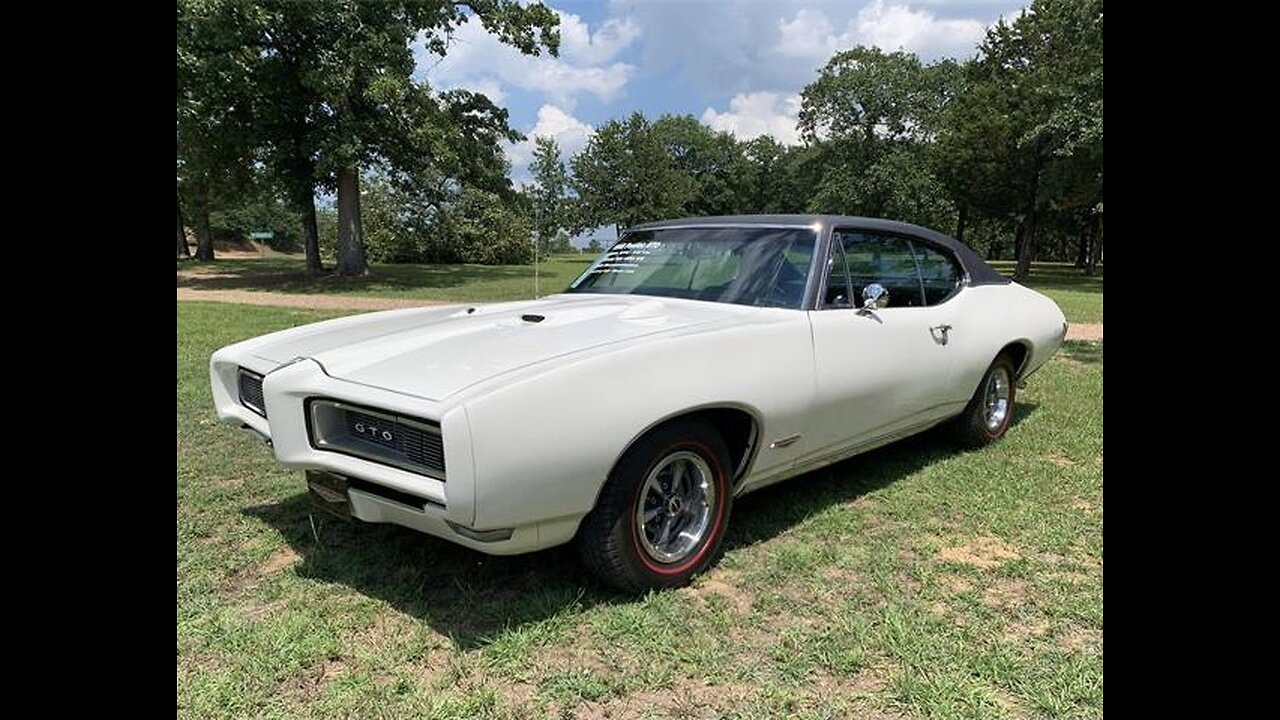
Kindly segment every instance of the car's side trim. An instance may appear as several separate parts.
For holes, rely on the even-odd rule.
[[[744,483],[739,492],[746,494],[834,464],[849,458],[916,434],[948,420],[946,416],[940,419],[930,419],[862,441],[835,450],[800,462],[775,475],[753,482]]]

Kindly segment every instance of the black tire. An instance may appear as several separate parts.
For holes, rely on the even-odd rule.
[[[574,542],[585,565],[604,582],[627,593],[687,585],[692,577],[718,561],[723,553],[723,540],[733,502],[728,449],[719,433],[707,422],[696,418],[676,421],[657,428],[636,442],[621,458],[609,476],[592,511],[583,520]],[[697,477],[709,475],[704,485],[714,488],[714,497],[702,489],[698,512],[689,514],[686,522],[705,529],[682,556],[670,562],[663,562],[652,553],[661,551],[647,533],[643,542],[641,536],[649,526],[640,521],[641,506],[663,514],[651,522],[677,524],[686,520],[686,515],[673,514],[685,510],[677,501],[673,507],[657,502],[662,476],[677,464],[685,464],[681,476],[694,472]],[[655,486],[649,487],[650,475],[656,471]],[[664,536],[676,540],[669,529]],[[675,482],[673,469],[668,482]]]
[[[952,432],[957,441],[968,447],[983,447],[1000,439],[1008,430],[1014,414],[1017,388],[1017,369],[1009,354],[1001,353],[992,363],[984,374],[971,399],[963,411],[952,423]],[[997,415],[989,408],[989,390],[993,382],[999,383],[1001,374],[1007,387],[1007,403],[997,423]]]

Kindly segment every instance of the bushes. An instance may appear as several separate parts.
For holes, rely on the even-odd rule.
[[[458,257],[450,262],[489,264],[518,264],[532,262],[532,228],[528,218],[517,212],[495,195],[481,190],[468,189],[463,192],[461,199],[447,210],[441,225],[445,236],[450,240],[445,244],[458,252]]]
[[[362,195],[362,218],[367,257],[372,262],[395,263],[445,263],[518,264],[532,262],[532,228],[529,219],[513,205],[496,194],[473,188],[463,189],[439,208],[426,199],[413,197],[380,180],[370,178],[365,180]],[[322,246],[331,244],[324,230],[326,224],[322,222]]]

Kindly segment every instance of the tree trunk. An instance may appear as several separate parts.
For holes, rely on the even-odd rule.
[[[209,185],[207,177],[202,176],[197,181],[195,189],[195,226],[197,241],[196,259],[202,261],[211,261],[215,259],[212,233],[209,215]]]
[[[1015,272],[1012,280],[1022,283],[1027,280],[1036,248],[1037,218],[1036,210],[1032,208],[1028,212],[1020,226]]]
[[[1085,269],[1085,275],[1092,276],[1096,273],[1097,266],[1101,261],[1103,242],[1103,219],[1100,214],[1097,219],[1097,226],[1096,233],[1091,244],[1088,264]]]
[[[1092,224],[1088,223],[1081,231],[1079,235],[1076,258],[1074,266],[1082,269],[1086,267],[1089,255],[1090,237],[1092,230]]]
[[[367,275],[368,271],[361,225],[358,166],[352,165],[341,169],[338,174],[337,193],[338,227],[337,250],[337,273],[341,275]]]
[[[1041,168],[1038,163],[1026,200],[1026,207],[1021,225],[1019,229],[1019,235],[1016,251],[1016,264],[1013,280],[1021,283],[1027,280],[1036,249],[1038,212],[1038,190]]]
[[[176,251],[178,257],[190,258],[190,251],[187,243],[182,215],[180,199],[177,204],[177,246]]]
[[[309,273],[316,274],[323,272],[318,241],[318,227],[312,179],[308,178],[305,183],[300,183],[295,200],[295,204],[300,215],[302,224],[306,261],[306,268]]]
[[[961,204],[958,209],[957,222],[955,235],[955,239],[963,244],[964,241],[964,234],[966,229],[967,213],[967,209],[965,205]]]

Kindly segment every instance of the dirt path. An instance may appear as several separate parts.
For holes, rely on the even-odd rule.
[[[1103,324],[1075,324],[1073,323],[1068,325],[1068,331],[1066,337],[1067,340],[1077,340],[1098,342],[1103,340]]]
[[[380,310],[450,304],[438,301],[414,299],[358,297],[335,295],[279,293],[260,291],[224,290],[203,290],[179,287],[177,291],[177,301],[203,301],[327,310]],[[1103,341],[1103,324],[1070,324],[1066,340]]]
[[[335,295],[280,293],[257,291],[231,290],[206,290],[178,287],[177,292],[177,301],[203,301],[325,310],[381,310],[450,304],[438,301],[415,299],[359,297]]]

